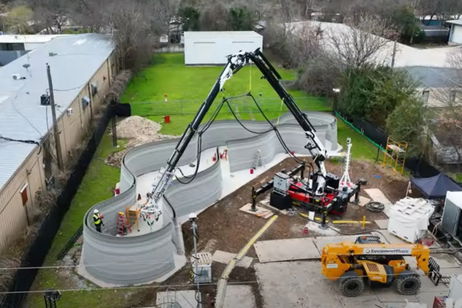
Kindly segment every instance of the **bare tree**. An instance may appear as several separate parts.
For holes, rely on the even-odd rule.
[[[200,30],[219,31],[223,31],[230,30],[228,11],[226,7],[220,2],[215,2],[212,4],[208,5],[203,8],[200,17]]]
[[[458,19],[462,12],[462,2],[459,0],[417,0],[416,7],[421,15],[428,15],[432,20],[435,16],[442,19],[446,19],[453,18]]]
[[[285,29],[290,31],[291,35],[288,37],[289,45],[286,51],[288,55],[291,66],[295,67],[299,66],[307,61],[316,57],[321,53],[321,48],[320,43],[323,38],[323,32],[319,24],[306,22],[299,24],[300,26],[296,29],[293,28],[289,29]]]
[[[68,20],[66,16],[68,12],[68,8],[66,6],[67,2],[56,0],[35,0],[33,9],[34,13],[34,19],[38,24],[42,30],[46,30],[46,32],[51,34],[56,33],[62,33],[64,26]]]
[[[376,64],[379,54],[383,57],[386,50],[384,47],[390,42],[380,36],[386,34],[386,27],[384,23],[371,17],[366,17],[361,19],[359,26],[351,27],[347,25],[343,25],[331,31],[327,34],[329,37],[327,44],[328,48],[332,49],[342,63],[351,67],[361,67],[367,64]]]

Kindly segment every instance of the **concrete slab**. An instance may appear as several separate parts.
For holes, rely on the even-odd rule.
[[[462,268],[440,268],[440,271],[443,276],[453,276],[462,275]]]
[[[407,296],[398,294],[394,286],[390,286],[392,287],[376,287],[372,289],[376,296],[379,302],[405,303],[408,302],[418,302],[418,298],[414,295],[411,295]]]
[[[359,196],[359,201],[358,205],[360,206],[364,206],[366,204],[371,201],[371,199],[363,196]]]
[[[321,258],[319,253],[311,238],[298,238],[296,239],[275,240],[261,241],[257,241],[254,245],[259,261],[263,263],[266,262],[272,262],[293,260],[314,259]]]
[[[240,211],[262,218],[267,219],[273,216],[273,212],[267,209],[258,206],[254,207],[256,208],[256,211],[252,211],[251,208],[252,206],[249,202],[242,207],[241,206]]]
[[[295,307],[313,308],[322,307],[386,307],[390,308],[405,307],[407,302],[419,302],[420,299],[416,296],[404,296],[397,293],[394,287],[386,288],[371,288],[367,285],[361,296],[351,298],[342,296],[339,290],[337,282],[326,279],[320,272],[320,265],[318,261],[297,261],[293,262],[259,263],[255,264],[256,273],[264,308]]]
[[[373,201],[380,202],[384,204],[385,206],[384,212],[388,217],[389,215],[389,209],[390,209],[392,205],[391,201],[387,198],[381,190],[377,188],[371,188],[363,190],[370,196],[370,197]]]
[[[386,219],[381,219],[383,220],[375,220],[375,222],[380,229],[387,229],[388,227],[388,221],[390,220]]]
[[[225,297],[224,306],[226,308],[237,308],[235,307],[244,308],[252,308],[256,307],[255,298],[251,286],[245,285],[228,285],[226,289],[226,293]]]
[[[234,258],[236,254],[231,253],[219,250],[216,250],[213,255],[212,257],[212,261],[220,263],[227,264]],[[253,261],[253,258],[246,256],[245,256],[235,265],[240,267],[249,268]]]
[[[364,190],[369,196],[372,200],[383,203],[384,204],[391,204],[391,202],[389,200],[380,189],[376,188],[367,188],[369,189],[364,189]]]
[[[339,304],[339,295],[335,288],[335,282],[325,279],[320,272],[320,262],[300,261],[294,262],[260,263],[255,264],[257,279],[259,283],[260,293],[263,298],[263,308],[294,307],[342,307]]]
[[[460,263],[454,256],[447,254],[432,254],[432,256],[438,264],[442,270],[442,268],[459,268],[461,264]]]
[[[176,290],[174,291],[158,292],[156,300],[156,307],[163,308],[177,307],[188,308],[197,308],[197,302],[195,296],[195,290]]]
[[[313,234],[320,236],[333,236],[338,234],[338,233],[332,225],[329,225],[329,227],[325,229],[323,228],[322,227],[320,223],[312,221],[309,221],[305,226],[305,228],[307,228],[309,234]]]
[[[396,244],[409,244],[409,243],[397,237],[386,230],[380,230],[380,234],[385,238],[385,242],[387,243]]]

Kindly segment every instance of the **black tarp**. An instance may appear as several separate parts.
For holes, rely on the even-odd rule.
[[[462,191],[462,187],[455,182],[450,178],[442,173],[440,173],[432,177],[420,178],[411,177],[411,182],[425,197],[430,199],[445,198],[447,191]]]

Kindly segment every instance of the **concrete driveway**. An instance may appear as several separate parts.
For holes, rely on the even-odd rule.
[[[394,286],[387,288],[379,288],[371,289],[367,285],[364,292],[361,296],[353,298],[344,297],[338,290],[336,282],[327,279],[320,273],[321,267],[319,261],[296,261],[288,262],[257,263],[255,266],[260,292],[263,299],[263,308],[296,307],[310,308],[321,307],[405,307],[407,302],[418,302],[427,304],[427,307],[432,307],[433,299],[435,295],[447,295],[449,289],[442,284],[436,287],[432,283],[426,276],[421,277],[422,285],[420,292],[417,296],[405,296],[398,294],[395,290]]]

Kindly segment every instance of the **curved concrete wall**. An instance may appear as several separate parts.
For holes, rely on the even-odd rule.
[[[173,139],[143,145],[130,150],[124,157],[121,168],[120,187],[122,193],[118,196],[95,205],[86,214],[84,220],[84,239],[81,263],[84,267],[88,278],[100,284],[130,285],[149,282],[171,274],[185,263],[181,229],[176,218],[203,210],[217,201],[221,197],[222,181],[220,160],[207,169],[200,172],[192,183],[184,186],[175,180],[169,187],[165,195],[174,208],[173,212],[168,205],[164,205],[163,224],[159,230],[146,234],[123,237],[116,237],[116,213],[135,203],[136,197],[136,177],[158,170],[165,166],[178,140]],[[257,148],[261,150],[263,163],[269,163],[276,154],[285,152],[273,131],[258,136],[245,130],[235,121],[216,121],[203,135],[203,150],[224,145],[228,146],[231,171],[252,167],[255,161]],[[335,152],[340,149],[337,143],[336,119],[325,113],[309,113],[309,117],[316,129],[319,137],[324,143],[328,152]],[[289,148],[297,153],[305,153],[306,136],[292,116],[287,114],[279,119],[278,127]],[[105,217],[104,233],[95,232],[92,221],[92,210],[97,207]],[[196,160],[196,139],[194,139],[180,161],[180,166]],[[266,122],[243,121],[244,125],[255,131],[264,131],[271,127]],[[178,259],[182,260],[183,264],[178,264]],[[100,264],[104,259],[104,265]]]

